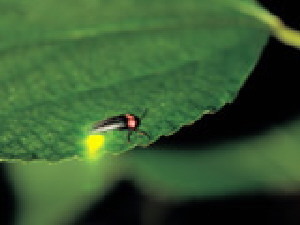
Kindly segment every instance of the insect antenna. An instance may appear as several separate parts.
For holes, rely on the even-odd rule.
[[[146,108],[143,113],[140,117],[140,119],[146,118],[145,117],[148,113],[148,109]]]

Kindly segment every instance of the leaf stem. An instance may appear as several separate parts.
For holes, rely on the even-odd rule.
[[[259,7],[252,3],[240,1],[238,4],[233,4],[237,9],[243,13],[247,14],[254,17],[259,20],[265,24],[270,28],[273,33],[274,36],[283,43],[296,48],[300,48],[300,31],[294,29],[285,25],[283,21],[277,16],[271,13],[267,10],[263,8]]]

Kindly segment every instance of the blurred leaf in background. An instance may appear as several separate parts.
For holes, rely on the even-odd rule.
[[[39,162],[23,164],[9,164],[9,173],[15,188],[16,193],[20,200],[19,224],[43,224],[47,225],[64,223],[68,224],[77,218],[96,200],[103,196],[108,188],[117,181],[125,178],[130,179],[148,195],[158,198],[180,201],[192,198],[212,198],[258,191],[279,192],[292,193],[300,188],[299,145],[300,121],[273,128],[264,134],[226,143],[218,143],[214,145],[200,148],[193,152],[191,148],[169,147],[172,151],[157,147],[149,150],[137,149],[120,157],[107,156],[98,162],[67,161],[52,165],[47,162]]]
[[[9,173],[14,185],[14,189],[18,202],[14,220],[14,224],[42,225],[68,224],[72,221],[94,202],[106,193],[116,179],[119,179],[120,173],[119,168],[121,164],[116,164],[112,161],[106,159],[99,162],[87,162],[72,160],[63,161],[54,165],[44,161],[28,163],[14,163],[8,164]]]
[[[222,196],[230,194],[243,193],[246,191],[264,190],[270,192],[283,191],[292,193],[300,188],[300,168],[299,161],[300,155],[299,146],[300,124],[298,120],[281,126],[275,127],[262,135],[258,135],[234,141],[221,142],[210,146],[202,147],[203,152],[195,146],[196,151],[192,151],[192,146],[185,150],[179,147],[173,147],[171,151],[163,151],[160,149],[152,149],[152,151],[136,151],[129,153],[123,158],[128,164],[133,166],[131,170],[133,179],[147,192],[155,196],[159,195],[185,199],[187,197],[191,197],[195,196],[204,197]]]

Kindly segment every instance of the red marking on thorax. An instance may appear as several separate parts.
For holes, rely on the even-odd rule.
[[[127,119],[127,124],[128,128],[136,128],[137,124],[137,122],[134,116],[130,114],[125,114],[125,115]]]

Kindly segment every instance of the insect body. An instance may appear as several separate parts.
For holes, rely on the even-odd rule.
[[[141,134],[147,136],[150,140],[150,136],[145,132],[137,128],[140,126],[141,122],[141,118],[145,118],[146,110],[140,119],[139,117],[133,114],[123,114],[109,118],[108,119],[97,122],[92,128],[91,132],[93,133],[97,133],[106,132],[110,130],[125,130],[129,131],[127,136],[128,142],[130,142],[130,138],[133,132],[138,132],[138,134]]]

